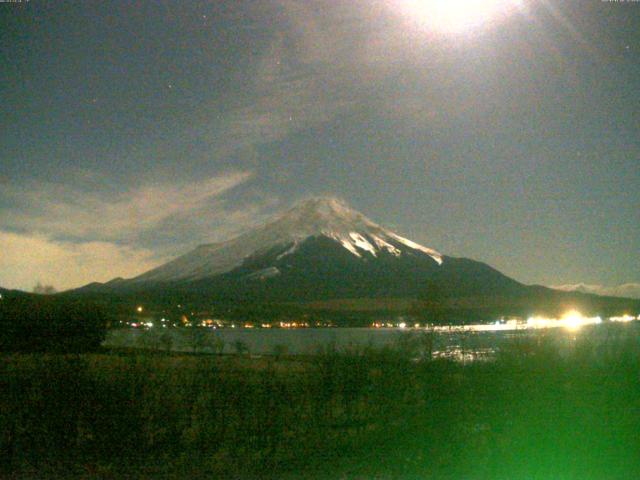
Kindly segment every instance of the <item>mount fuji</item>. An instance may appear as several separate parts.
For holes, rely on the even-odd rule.
[[[379,225],[337,199],[320,197],[305,200],[266,224],[225,242],[202,245],[167,263],[131,279],[116,279],[104,284],[89,284],[74,293],[108,294],[151,299],[160,303],[187,302],[204,305],[214,303],[239,304],[256,306],[273,303],[323,306],[357,300],[358,305],[377,305],[384,309],[401,299],[433,306],[449,311],[469,310],[508,314],[524,313],[533,310],[562,308],[566,305],[586,304],[586,310],[597,310],[605,297],[561,292],[538,286],[528,286],[508,277],[486,264],[469,259],[446,256],[432,248],[421,245]]]
[[[341,247],[352,256],[350,260],[364,262],[386,256],[400,257],[410,255],[427,257],[440,266],[443,261],[442,255],[432,249],[421,246],[382,227],[334,198],[313,198],[303,202],[266,225],[226,242],[204,245],[168,263],[135,278],[132,282],[198,280],[230,271],[245,264],[259,264],[259,257],[276,255],[264,272],[252,271],[252,277],[260,277],[278,275],[282,268],[287,269],[291,259],[301,249],[307,251],[309,242],[319,243],[326,247],[330,242]]]

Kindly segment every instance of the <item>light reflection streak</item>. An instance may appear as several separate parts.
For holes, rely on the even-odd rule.
[[[614,322],[624,322],[624,323],[632,321],[637,319],[640,320],[640,315],[637,317],[632,316],[627,314],[623,314],[625,315],[611,317],[610,316],[609,321]]]
[[[499,321],[489,324],[476,324],[453,326],[436,326],[432,329],[437,332],[490,332],[509,331],[532,330],[554,328],[565,328],[569,330],[576,330],[584,326],[601,324],[603,320],[601,316],[585,317],[579,312],[573,310],[566,313],[561,318],[552,318],[540,316],[534,316],[530,317],[525,321],[513,319],[505,321]],[[610,317],[608,321],[617,322],[628,322],[637,319],[635,317],[628,315],[617,317]]]

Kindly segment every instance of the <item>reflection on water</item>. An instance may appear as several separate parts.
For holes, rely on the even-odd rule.
[[[481,348],[472,350],[464,350],[460,345],[449,345],[445,349],[432,352],[432,358],[437,359],[448,359],[462,362],[481,361],[486,361],[495,358],[496,348],[492,347]]]
[[[587,341],[594,345],[606,345],[615,336],[637,341],[640,337],[640,322],[623,319],[618,321],[587,323],[576,329],[571,323],[564,324],[565,328],[555,328],[523,327],[511,328],[495,325],[493,329],[479,328],[475,326],[422,329],[391,328],[277,329],[195,329],[188,328],[148,329],[122,329],[110,331],[105,342],[105,346],[147,348],[189,352],[193,351],[230,353],[247,352],[253,354],[313,354],[328,347],[340,350],[351,350],[364,347],[377,348],[389,347],[401,349],[410,349],[417,359],[427,355],[433,358],[445,358],[464,361],[490,360],[506,346],[524,345],[528,342],[547,342],[557,347],[561,351],[568,351],[581,341]]]

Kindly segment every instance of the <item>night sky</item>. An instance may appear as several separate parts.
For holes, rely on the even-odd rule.
[[[428,11],[437,0],[330,0],[142,2],[47,2],[33,0],[25,3],[0,3],[0,123],[0,286],[30,290],[39,281],[62,289],[121,276],[132,276],[203,243],[230,238],[308,195],[334,194],[379,223],[442,253],[482,260],[524,283],[618,285],[640,281],[640,4],[597,1],[471,0],[496,9],[446,21]]]

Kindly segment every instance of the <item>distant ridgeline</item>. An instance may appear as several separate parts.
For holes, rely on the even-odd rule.
[[[1,290],[0,309],[0,351],[34,351],[79,352],[94,350],[98,348],[105,337],[107,324],[107,317],[103,310],[93,303],[54,296],[37,295]]]

